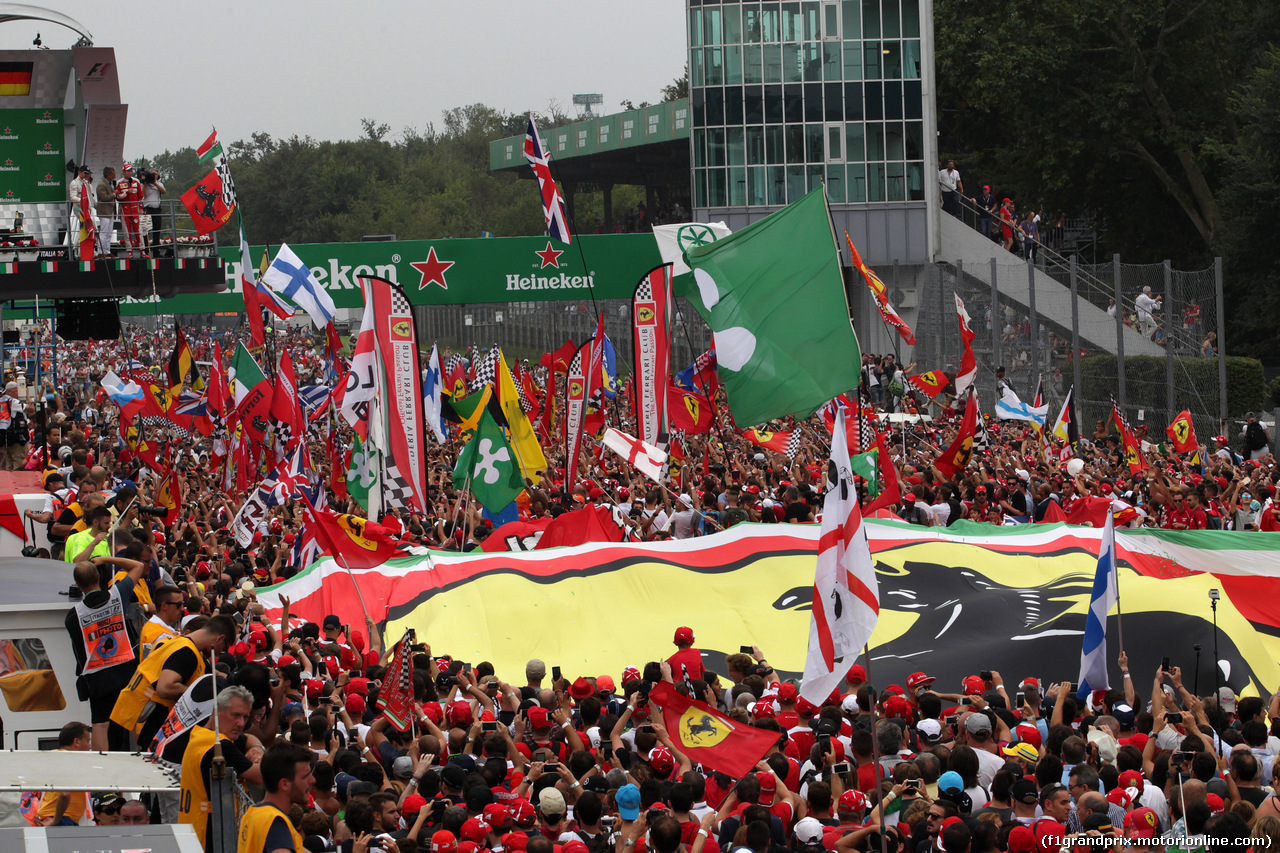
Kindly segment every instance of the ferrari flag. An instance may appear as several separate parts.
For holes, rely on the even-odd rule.
[[[680,750],[692,761],[735,778],[741,778],[754,771],[755,766],[778,741],[778,733],[735,722],[704,703],[687,698],[676,691],[671,683],[663,681],[654,685],[649,694],[650,701],[661,706],[664,726],[679,745]]]
[[[1166,433],[1173,445],[1175,451],[1179,453],[1189,453],[1198,450],[1198,443],[1195,433],[1191,413],[1187,410],[1182,410],[1167,428]]]
[[[633,294],[633,333],[636,364],[635,379],[635,402],[640,440],[652,443],[658,442],[668,429],[666,405],[670,365],[670,333],[672,264],[665,264],[652,270],[641,278]]]

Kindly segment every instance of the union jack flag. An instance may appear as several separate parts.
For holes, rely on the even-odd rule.
[[[548,234],[551,238],[567,244],[571,243],[571,237],[564,199],[552,177],[549,165],[550,155],[544,147],[533,120],[530,115],[524,146],[524,153],[536,177],[539,184]]]

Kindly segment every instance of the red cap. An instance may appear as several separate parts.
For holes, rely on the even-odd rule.
[[[897,684],[891,684],[886,688],[886,692],[901,696],[906,692],[902,686]]]
[[[868,803],[866,796],[859,790],[855,788],[845,791],[840,797],[838,803],[838,807],[840,811],[846,811],[850,812],[863,810],[867,807]]]
[[[360,632],[356,631],[351,633],[350,643],[356,652],[363,654],[366,645],[364,635]]]
[[[777,691],[777,697],[779,702],[790,703],[794,703],[799,695],[798,688],[793,684],[788,682],[780,685]]]
[[[1028,688],[1032,688],[1038,690],[1040,689],[1040,683],[1038,679],[1034,677],[1029,677],[1024,679],[1019,685],[1020,689],[1025,690]]]
[[[776,715],[772,700],[765,699],[753,703],[750,707],[750,712],[755,719],[771,718],[775,718]]]
[[[596,678],[596,690],[603,693],[606,692],[611,693],[617,690],[613,677],[607,675],[601,675]]]
[[[364,696],[368,696],[368,691],[369,679],[361,677],[354,677],[349,680],[346,689],[346,693],[356,693]]]
[[[328,673],[331,678],[337,678],[337,677],[341,670],[340,663],[336,657],[331,655],[323,658],[323,661]]]
[[[255,650],[260,651],[264,650],[269,646],[270,642],[269,638],[265,630],[253,630],[250,635],[250,639]]]
[[[673,641],[676,645],[690,644],[696,639],[693,630],[688,627],[681,627],[676,630]]]
[[[648,761],[651,768],[660,773],[665,773],[673,769],[675,762],[672,754],[669,749],[663,746],[659,746],[651,750]]]
[[[530,801],[525,799],[518,799],[508,803],[508,808],[512,819],[515,823],[526,824],[532,824],[536,819],[536,811]]]
[[[591,684],[585,677],[579,676],[570,686],[569,690],[571,697],[577,700],[582,700],[594,694],[595,690]]]
[[[1207,800],[1212,815],[1221,814],[1225,809],[1225,805],[1221,796],[1210,792],[1207,796]]]
[[[526,712],[526,716],[531,726],[535,729],[541,730],[549,728],[551,724],[550,716],[547,710],[539,706],[530,706]]]
[[[282,655],[277,662],[277,666],[281,667],[296,663],[296,659],[290,655]]]
[[[470,726],[474,721],[473,713],[469,703],[462,700],[458,700],[449,704],[446,713],[446,718],[452,726],[463,728]]]
[[[309,698],[317,698],[323,693],[323,682],[317,679],[310,679],[305,682],[305,692]]]
[[[851,666],[846,675],[846,681],[854,683],[866,682],[866,672],[864,666],[860,664],[855,664]]]
[[[460,830],[461,837],[466,840],[480,843],[484,841],[488,834],[490,827],[482,818],[474,817],[465,821]]]
[[[1142,774],[1136,770],[1127,770],[1119,774],[1118,783],[1118,788],[1135,788],[1140,791],[1144,789],[1144,782]]]
[[[1036,846],[1036,836],[1030,827],[1025,825],[1016,825],[1009,834],[1007,841],[1007,846],[1009,853],[1032,853]]]
[[[760,792],[758,802],[765,805],[771,805],[777,790],[776,778],[771,771],[760,771],[755,774],[759,784]]]
[[[502,803],[492,803],[484,807],[483,816],[486,822],[492,827],[503,827],[509,825],[511,821],[510,813],[506,805]]]
[[[1127,811],[1132,803],[1132,799],[1125,789],[1117,787],[1106,794],[1106,798],[1109,802],[1118,806]]]
[[[1014,730],[1014,734],[1018,741],[1027,743],[1039,749],[1042,744],[1042,735],[1037,725],[1030,723],[1019,723]]]
[[[351,694],[346,698],[345,707],[348,714],[355,718],[362,717],[366,710],[366,702],[364,697],[358,694]]]
[[[974,675],[965,678],[963,682],[964,695],[982,695],[985,691],[985,682],[980,676]]]
[[[891,696],[883,703],[884,714],[886,718],[895,718],[903,720],[911,720],[913,714],[911,705],[906,699],[898,696]]]
[[[248,643],[243,641],[238,641],[228,649],[228,653],[234,656],[247,658],[251,656],[254,648]]]
[[[444,713],[441,705],[437,702],[424,702],[421,706],[424,715],[437,725],[441,724],[444,720]]]
[[[1142,733],[1136,733],[1127,738],[1123,738],[1119,740],[1120,745],[1132,745],[1140,750],[1145,750],[1146,745],[1149,740],[1149,735]]]
[[[502,839],[503,848],[507,851],[522,851],[526,850],[529,836],[522,832],[511,832],[504,835]]]
[[[935,678],[927,675],[923,672],[915,672],[908,676],[907,683],[907,687],[913,692],[919,688],[928,686],[934,682]]]
[[[453,853],[457,847],[457,840],[453,833],[447,830],[439,830],[432,834],[430,848],[431,853]]]
[[[632,680],[640,680],[641,674],[637,668],[633,666],[627,666],[622,673],[622,682],[625,683]]]
[[[380,654],[376,650],[370,649],[365,652],[363,657],[364,661],[364,669],[378,665],[380,658]]]
[[[1146,807],[1140,807],[1126,814],[1124,821],[1124,828],[1129,839],[1149,839],[1155,837],[1159,828],[1159,820],[1154,811]]]
[[[819,709],[803,697],[797,699],[796,710],[800,717],[807,719],[816,715]]]
[[[402,815],[409,816],[415,816],[422,808],[426,806],[427,800],[421,795],[416,793],[405,797],[401,805],[401,809]]]
[[[1061,839],[1067,834],[1065,826],[1054,820],[1047,818],[1042,818],[1036,822],[1033,828],[1036,845],[1036,850],[1040,853],[1047,853],[1058,850],[1061,843]]]

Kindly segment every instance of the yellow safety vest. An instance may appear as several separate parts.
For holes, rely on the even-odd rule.
[[[109,719],[137,735],[142,729],[142,716],[149,703],[153,702],[166,709],[171,709],[176,699],[162,698],[155,693],[155,687],[166,662],[171,655],[182,649],[189,649],[195,652],[197,657],[197,668],[187,685],[202,676],[206,669],[203,657],[192,641],[186,637],[179,637],[163,642],[152,649],[152,653],[141,663],[125,690],[120,693]]]
[[[208,825],[211,812],[211,805],[207,785],[201,770],[202,762],[217,740],[226,741],[231,740],[224,734],[215,735],[213,730],[200,726],[192,730],[182,761],[180,779],[180,805],[178,822],[193,826],[202,846],[206,844]]]
[[[178,636],[172,628],[159,622],[156,617],[148,620],[143,624],[140,634],[141,657],[145,659],[150,653],[153,648],[163,641],[176,638]]]
[[[238,838],[237,853],[264,853],[268,833],[276,818],[283,819],[292,836],[295,851],[303,851],[303,840],[300,834],[294,827],[286,814],[273,804],[267,803],[258,803],[246,811],[239,829]]]

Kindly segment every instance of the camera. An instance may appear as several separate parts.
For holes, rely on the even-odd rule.
[[[158,174],[156,171],[143,168],[139,168],[136,173],[139,180],[144,183],[154,183],[158,178]]]
[[[140,515],[145,515],[155,517],[166,517],[169,512],[168,508],[156,506],[140,506],[136,508]]]

